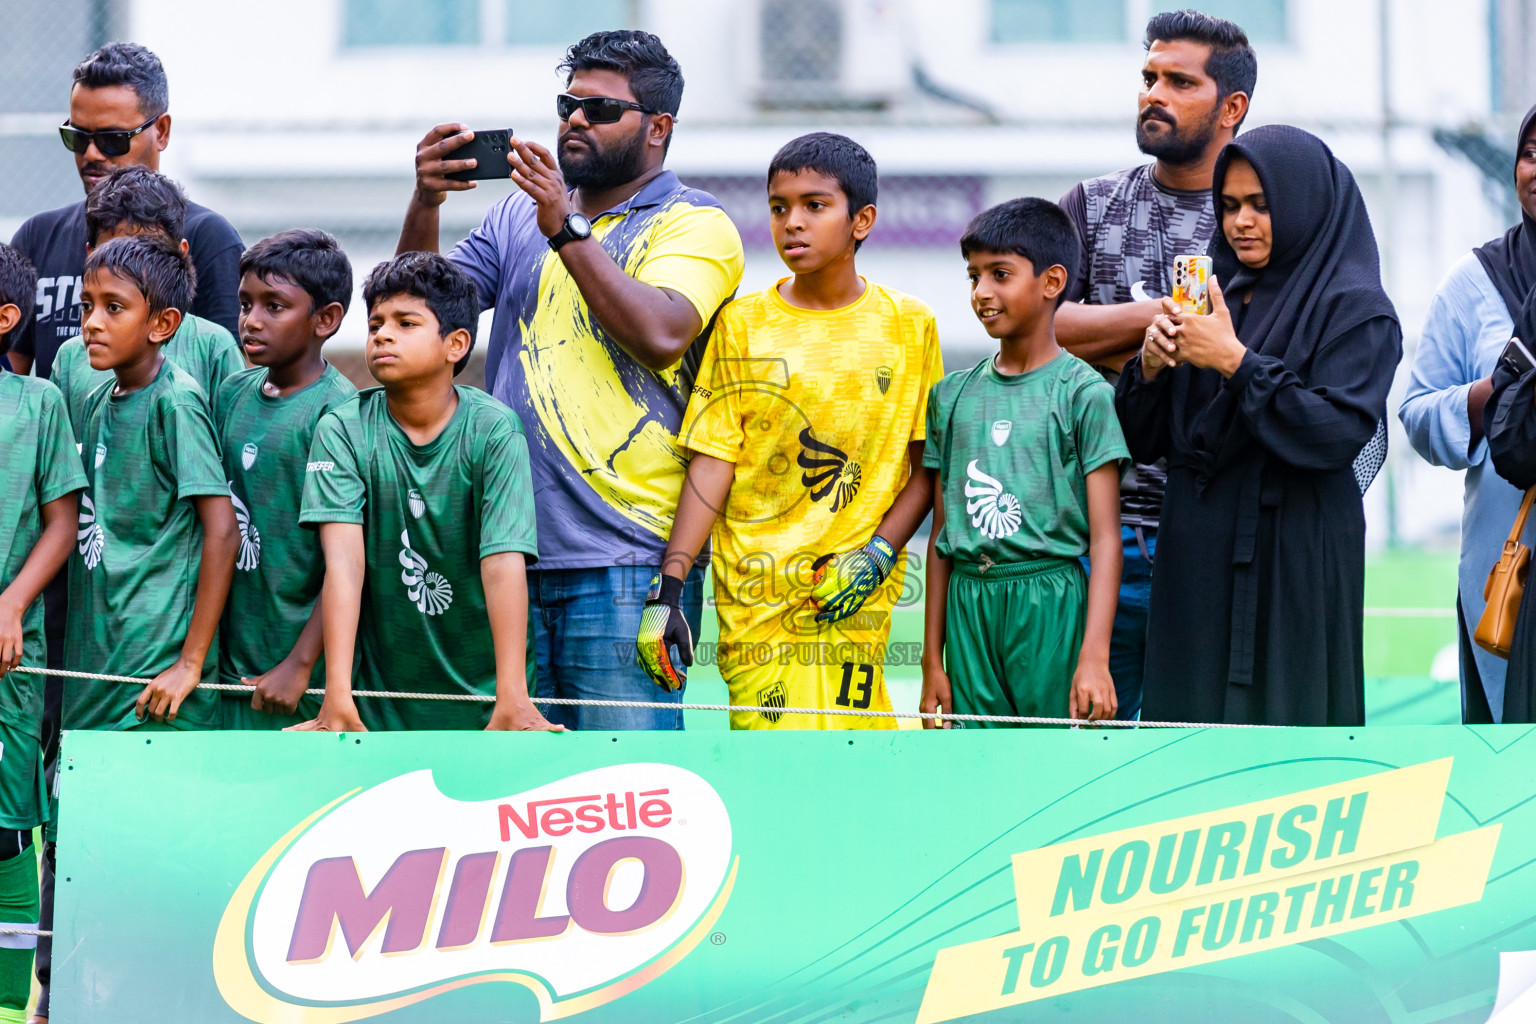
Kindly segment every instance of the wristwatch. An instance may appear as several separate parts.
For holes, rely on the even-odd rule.
[[[592,232],[591,224],[586,217],[579,213],[574,212],[567,215],[559,232],[549,238],[548,242],[552,250],[558,251],[562,246],[570,242],[585,239],[591,236]]]

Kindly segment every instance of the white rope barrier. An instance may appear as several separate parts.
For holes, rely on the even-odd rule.
[[[534,704],[728,712],[753,712],[778,715],[799,714],[839,717],[977,722],[1002,724],[1071,727],[1228,729],[1235,728],[1279,728],[1275,726],[1245,724],[1104,720],[1091,723],[1081,719],[1042,717],[882,711],[874,710],[784,707],[589,699],[531,697]],[[353,697],[372,698],[494,703],[494,696],[481,694],[456,694],[386,691],[352,690]],[[153,680],[135,677],[26,666],[19,666],[12,670],[19,673],[141,685],[145,685]],[[252,693],[254,686],[225,683],[204,683],[198,689],[222,692]],[[324,697],[323,688],[310,688],[304,694]]]

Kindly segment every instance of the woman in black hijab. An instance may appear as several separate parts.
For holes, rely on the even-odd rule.
[[[1140,358],[1119,378],[1117,407],[1133,457],[1139,462],[1168,457],[1168,481],[1151,600],[1143,713],[1148,719],[1305,725],[1360,725],[1364,719],[1362,635],[1365,526],[1361,494],[1351,463],[1376,431],[1401,352],[1401,329],[1381,284],[1377,246],[1362,198],[1350,172],[1318,138],[1293,127],[1271,126],[1250,130],[1223,150],[1216,165],[1213,197],[1222,229],[1213,243],[1212,315],[1182,314],[1170,303],[1148,332]]]
[[[1529,210],[1536,202],[1536,106],[1526,114],[1518,133],[1515,175],[1516,191],[1522,207],[1522,220],[1505,234],[1474,251],[1505,303],[1513,322],[1514,335],[1529,349],[1536,347],[1536,221]],[[1496,472],[1516,488],[1526,489],[1536,485],[1536,370],[1519,374],[1502,360],[1492,373],[1492,390],[1483,415],[1490,455]],[[1536,597],[1531,596],[1536,580],[1528,580],[1526,596],[1522,599],[1505,679],[1501,723],[1528,723],[1536,721]]]

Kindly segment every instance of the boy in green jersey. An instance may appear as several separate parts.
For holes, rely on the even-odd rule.
[[[179,186],[169,178],[147,168],[135,165],[117,169],[87,196],[85,207],[88,252],[116,237],[153,234],[188,250],[183,231],[187,200]],[[201,388],[210,402],[225,377],[245,369],[245,362],[232,334],[219,325],[187,313],[172,338],[161,347],[161,355],[189,374]],[[60,346],[49,378],[63,391],[77,436],[80,428],[79,415],[92,391],[113,377],[110,371],[93,369],[87,357],[83,339],[77,336]]]
[[[220,680],[255,685],[255,694],[224,693],[221,700],[226,728],[279,728],[315,718],[321,702],[303,694],[307,688],[324,686],[319,598],[325,567],[316,532],[298,526],[308,451],[321,417],[356,394],[356,387],[322,357],[322,345],[339,329],[352,293],[352,267],[336,239],[320,230],[288,230],[256,243],[241,257],[239,294],[241,345],[255,367],[227,378],[214,396],[214,417],[241,537],[240,550],[220,633]]]
[[[33,829],[48,818],[42,764],[43,677],[10,671],[21,664],[38,667],[47,663],[42,604],[38,599],[46,583],[64,566],[74,543],[78,493],[86,484],[61,395],[49,382],[0,370],[0,424],[4,425],[4,443],[0,445],[0,753],[0,919],[12,927],[37,928],[39,916],[37,862],[24,854],[33,848]],[[14,248],[0,243],[0,356],[32,310],[37,277],[30,263]],[[0,1024],[22,1021],[29,996],[35,936],[9,936],[0,947]]]
[[[71,680],[64,693],[63,724],[66,729],[128,729],[152,721],[180,729],[216,727],[220,703],[214,693],[197,687],[216,678],[217,655],[211,648],[229,588],[239,545],[239,534],[205,397],[192,377],[163,358],[160,348],[175,334],[191,295],[191,261],[185,252],[155,234],[115,239],[94,250],[87,260],[82,289],[82,336],[93,369],[113,371],[114,379],[90,392],[78,433],[88,485],[81,498],[76,555],[70,559],[65,665],[70,670],[153,678],[143,689],[119,683]]]
[[[366,355],[370,371],[383,387],[367,389],[322,418],[309,453],[300,522],[317,526],[326,564],[322,598],[326,691],[317,719],[296,728],[355,731],[362,729],[554,729],[529,701],[525,672],[527,621],[526,564],[537,558],[532,486],[526,441],[517,414],[482,391],[452,384],[472,350],[480,306],[474,282],[456,265],[436,253],[412,252],[382,263],[371,272],[362,291],[369,313]],[[361,690],[494,696],[487,702],[353,698],[353,649],[359,654],[356,687]]]
[[[1113,389],[1090,366],[1058,347],[1053,320],[1080,254],[1076,231],[1064,211],[1044,199],[1012,199],[975,217],[960,242],[967,262],[973,308],[1000,351],[974,368],[948,375],[930,392],[924,464],[940,475],[928,565],[922,711],[970,714],[1108,719],[1116,713],[1116,694],[1107,665],[1122,559],[1118,510],[1120,465],[1130,457],[1113,408]],[[1080,559],[1086,553],[1091,565],[1086,581]]]

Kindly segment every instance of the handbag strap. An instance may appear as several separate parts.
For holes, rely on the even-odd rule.
[[[1533,486],[1525,491],[1524,495],[1511,531],[1508,543],[1518,543],[1523,533],[1526,522],[1533,505],[1536,500],[1536,486]]]

